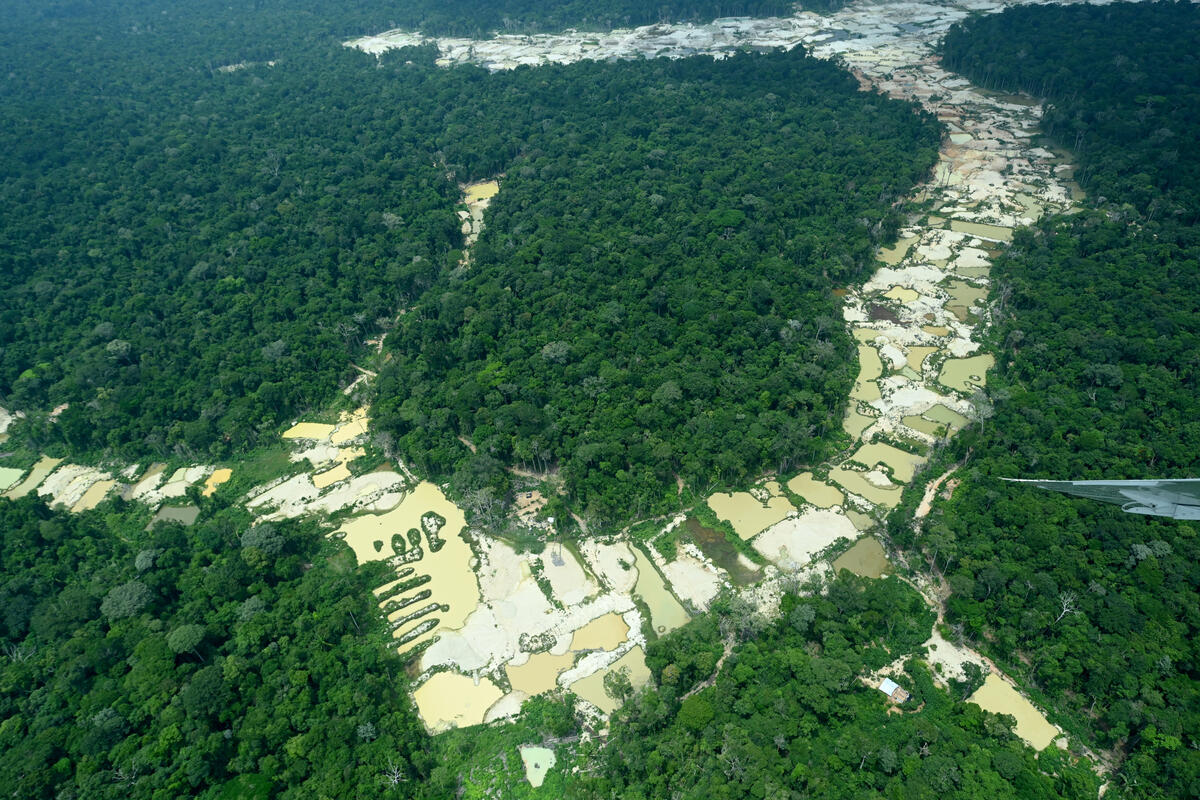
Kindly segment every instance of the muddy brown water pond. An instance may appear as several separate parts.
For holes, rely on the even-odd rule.
[[[760,570],[747,568],[739,558],[739,551],[725,536],[723,532],[704,526],[696,517],[689,517],[683,524],[702,553],[729,574],[731,580],[738,585],[747,585],[757,580],[761,575]]]
[[[646,604],[650,612],[650,622],[657,634],[662,635],[682,626],[690,620],[690,616],[673,594],[669,591],[664,580],[647,556],[639,548],[633,547],[638,576],[634,591]]]
[[[18,499],[28,494],[38,487],[63,460],[43,456],[33,467],[25,480],[14,488],[10,489],[5,496],[10,499]]]
[[[968,394],[985,385],[986,381],[986,372],[994,366],[994,358],[991,353],[967,358],[948,359],[943,363],[939,378],[939,382],[946,386]]]
[[[6,490],[12,487],[24,474],[24,470],[16,468],[2,467],[0,470],[0,491]]]
[[[1010,242],[1012,238],[1012,229],[1007,227],[961,220],[951,220],[951,230],[971,235],[981,239],[1002,242]]]
[[[967,701],[978,705],[985,710],[995,713],[1012,715],[1015,719],[1014,733],[1029,744],[1034,750],[1041,750],[1050,745],[1059,734],[1060,730],[1046,720],[1044,715],[1014,688],[993,673],[987,676],[984,683]]]
[[[875,525],[875,521],[868,515],[848,508],[845,513],[851,521],[856,529],[860,531],[865,531],[871,528]]]
[[[865,537],[857,542],[833,562],[835,572],[844,568],[861,577],[878,578],[885,574],[890,574],[893,568],[881,544],[873,537]]]
[[[194,524],[200,513],[200,509],[192,504],[185,506],[164,506],[160,508],[147,527],[151,527],[156,523],[162,521],[171,521],[178,522],[186,526],[190,526]]]
[[[878,258],[887,265],[894,266],[898,264],[903,260],[909,249],[920,237],[912,236],[906,237],[898,241],[894,247],[881,249],[878,254]]]

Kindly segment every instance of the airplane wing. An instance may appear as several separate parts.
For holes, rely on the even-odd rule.
[[[1005,481],[1028,484],[1045,489],[1119,505],[1128,513],[1169,517],[1182,520],[1200,520],[1200,479],[1120,480],[1096,480],[1074,481],[1034,480],[1004,478]]]

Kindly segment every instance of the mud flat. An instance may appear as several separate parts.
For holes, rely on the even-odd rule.
[[[540,557],[542,574],[550,581],[553,593],[564,605],[577,605],[598,594],[599,589],[586,573],[570,548],[563,548],[559,545],[549,545]]]
[[[695,609],[706,610],[722,588],[727,583],[719,573],[717,567],[710,563],[703,552],[693,543],[677,544],[675,558],[669,561],[655,559],[656,563],[668,583],[680,599],[689,603]]]
[[[48,476],[37,490],[39,495],[46,498],[51,505],[72,508],[85,496],[96,483],[111,480],[111,475],[96,468],[77,465],[68,464],[60,467]]]
[[[993,673],[986,676],[984,684],[967,700],[992,713],[1010,715],[1017,720],[1013,731],[1034,749],[1040,751],[1053,742],[1063,732],[1048,721],[1045,716],[1012,686],[997,675]]]
[[[408,480],[395,471],[385,470],[354,477],[323,490],[316,487],[310,474],[305,473],[252,490],[246,503],[247,507],[260,513],[264,520],[293,518],[313,513],[334,513],[346,510],[382,512],[390,510],[403,500]]]
[[[629,593],[638,578],[635,558],[626,545],[606,545],[592,541],[584,544],[585,557],[592,563],[600,585],[593,584],[595,594],[578,603],[565,605],[550,585],[549,597],[534,577],[532,567],[541,565],[543,556],[516,553],[507,543],[476,533],[481,602],[459,629],[441,632],[422,655],[418,667],[427,675],[445,666],[474,676],[506,673],[513,691],[487,713],[490,720],[516,714],[525,698],[601,670],[641,641],[643,618]],[[385,605],[392,585],[376,591]],[[605,576],[611,571],[618,580],[619,593]],[[662,613],[659,602],[649,604]],[[541,652],[529,655],[531,647]]]
[[[829,510],[808,511],[795,518],[784,520],[761,534],[752,541],[752,545],[765,557],[781,567],[794,569],[811,562],[816,555],[840,538],[852,540],[858,537],[858,532],[846,516]]]
[[[179,468],[164,482],[164,464],[153,464],[147,473],[133,488],[130,493],[130,498],[154,507],[169,499],[179,498],[184,496],[188,487],[207,477],[213,471],[211,467],[199,465]]]
[[[499,183],[495,180],[489,180],[460,186],[462,193],[462,201],[468,208],[459,211],[465,248],[469,251],[470,247],[476,242],[484,227],[483,216],[492,199],[499,192]],[[469,255],[464,255],[464,264],[469,260]]]
[[[633,591],[639,576],[635,567],[636,559],[629,545],[624,542],[608,543],[593,539],[581,543],[580,548],[592,571],[613,591],[619,593],[629,593]]]

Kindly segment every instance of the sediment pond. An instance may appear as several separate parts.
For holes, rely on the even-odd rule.
[[[859,495],[872,503],[889,509],[895,507],[899,502],[903,487],[891,485],[885,487],[876,485],[868,481],[862,472],[853,471],[843,467],[836,467],[830,470],[830,479],[850,492]]]
[[[593,620],[574,632],[569,649],[575,651],[591,650],[595,649],[607,651],[615,649],[627,639],[629,628],[620,614],[610,613]]]
[[[778,484],[768,483],[761,490],[768,495],[765,502],[749,492],[723,493],[715,493],[708,498],[707,504],[719,518],[729,522],[737,534],[744,539],[749,539],[783,519],[795,509],[783,494]]]
[[[1035,750],[1041,750],[1049,745],[1060,735],[1060,731],[1046,719],[1043,714],[1009,684],[994,673],[987,675],[984,684],[967,700],[993,713],[1010,715],[1016,719],[1014,732]]]
[[[414,691],[414,699],[422,720],[431,733],[454,727],[462,727],[481,724],[489,708],[502,698],[503,693],[489,678],[481,678],[478,682],[467,676],[452,672],[442,672],[434,675]]]
[[[638,577],[634,591],[649,608],[651,625],[659,636],[684,625],[690,618],[687,612],[666,586],[663,579],[646,555],[638,547],[633,547]]]
[[[220,485],[228,481],[232,476],[232,469],[228,468],[218,468],[207,479],[203,490],[202,495],[206,497],[212,496]]]
[[[820,508],[827,508],[842,505],[845,499],[843,493],[835,487],[815,479],[811,472],[802,472],[788,482],[787,487],[793,493],[801,497],[806,501]]]
[[[410,530],[419,531],[423,553],[420,559],[410,564],[418,575],[429,576],[430,580],[421,587],[433,594],[414,608],[402,609],[397,615],[406,616],[425,606],[435,605],[439,608],[428,616],[439,619],[436,627],[405,643],[403,649],[408,649],[442,631],[460,628],[470,613],[478,606],[480,595],[478,580],[470,565],[473,555],[462,535],[466,525],[464,513],[449,501],[438,487],[428,482],[421,482],[408,493],[395,509],[381,514],[364,514],[349,520],[337,532],[351,548],[359,562],[393,558],[397,555],[392,545],[394,534],[406,540]],[[433,551],[422,517],[432,512],[445,521],[437,534],[442,544],[439,550]],[[419,617],[395,630],[396,637],[403,637],[425,620]]]
[[[704,526],[696,517],[690,517],[684,522],[685,527],[702,553],[728,574],[732,582],[739,585],[751,583],[761,577],[760,570],[746,565],[746,561],[735,545],[728,540],[723,532]]]
[[[994,366],[994,358],[991,353],[967,358],[956,358],[948,359],[944,362],[938,379],[940,383],[950,388],[969,394],[986,384],[986,372]]]
[[[518,666],[510,664],[505,665],[505,671],[513,690],[532,696],[553,690],[557,687],[557,677],[562,671],[572,667],[576,654],[569,652],[561,655],[554,655],[550,653],[539,653],[531,655],[526,663]]]
[[[848,550],[832,562],[835,571],[846,569],[859,577],[879,578],[883,575],[892,573],[893,568],[881,544],[873,537],[868,536],[859,540]]]
[[[912,480],[916,468],[925,462],[926,458],[922,455],[906,452],[890,445],[879,443],[863,444],[850,458],[855,462],[865,465],[869,469],[880,463],[884,464],[891,469],[893,482],[907,484]]]
[[[19,499],[36,489],[46,478],[63,460],[43,456],[32,468],[25,480],[7,492],[4,496],[10,499]]]
[[[522,746],[519,750],[527,780],[533,788],[541,787],[549,770],[555,766],[556,759],[554,752],[548,748],[535,746]]]
[[[21,479],[25,471],[17,468],[3,467],[0,470],[0,491],[4,491],[9,489]]]
[[[620,706],[618,700],[609,695],[604,686],[604,677],[617,670],[628,670],[628,677],[631,685],[635,690],[644,687],[649,681],[652,675],[646,665],[644,652],[640,646],[636,646],[611,665],[573,683],[570,687],[571,691],[594,705],[606,714],[610,714]]]

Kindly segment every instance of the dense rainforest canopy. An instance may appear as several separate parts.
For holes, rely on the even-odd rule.
[[[232,452],[333,394],[366,340],[408,309],[388,346],[398,364],[382,383],[453,370],[485,347],[543,337],[508,361],[506,348],[471,374],[487,416],[458,423],[449,395],[416,434],[408,395],[380,410],[407,447],[431,446],[429,467],[491,477],[501,456],[537,466],[568,451],[534,451],[525,424],[547,422],[545,409],[512,403],[505,368],[573,400],[575,385],[549,379],[584,366],[566,314],[552,333],[523,305],[556,287],[543,270],[572,268],[563,284],[608,292],[592,309],[569,295],[558,302],[606,332],[597,346],[632,374],[687,320],[699,343],[770,359],[845,347],[840,324],[819,320],[830,286],[855,277],[871,244],[894,224],[884,209],[928,163],[931,125],[905,108],[868,96],[810,108],[800,76],[833,94],[843,86],[799,55],[734,58],[721,72],[705,61],[512,73],[433,69],[429,51],[396,53],[378,62],[336,46],[336,37],[391,27],[385,5],[292,2],[233,10],[225,3],[45,3],[17,9],[0,34],[0,61],[9,79],[0,90],[1,394],[29,410],[71,401],[57,425],[29,424],[35,443],[88,450]],[[952,588],[947,620],[1059,712],[1058,719],[1118,762],[1110,797],[1200,795],[1196,533],[1192,526],[1000,484],[993,476],[1131,477],[1197,475],[1200,262],[1194,170],[1196,17],[1192,6],[1033,8],[981,20],[948,38],[947,58],[976,50],[992,59],[959,66],[975,80],[1045,91],[1053,105],[1047,120],[1084,166],[1079,176],[1099,208],[1019,234],[993,274],[999,282],[993,417],[952,443],[946,464],[970,454],[953,499],[938,502],[924,533],[914,541],[902,507],[891,527],[895,541],[922,553]],[[80,517],[56,513],[30,499],[0,505],[0,785],[17,797],[431,797],[526,793],[516,745],[579,734],[569,698],[533,701],[515,725],[424,735],[370,591],[382,579],[308,522],[260,526],[217,494],[191,529],[166,522],[146,531],[147,512],[115,501]],[[1095,778],[1053,748],[1035,758],[997,717],[960,702],[972,683],[941,692],[920,662],[901,663],[915,713],[886,714],[883,696],[857,677],[916,650],[931,625],[919,598],[899,580],[868,582],[842,576],[821,598],[784,597],[784,617],[772,624],[732,600],[646,649],[659,688],[637,697],[614,721],[607,750],[587,741],[558,750],[582,769],[553,771],[545,790],[566,797],[770,797],[794,790],[825,797],[1096,797]],[[788,219],[768,202],[808,177],[789,148],[804,145],[828,169],[853,155],[867,160],[836,199],[848,217]],[[461,270],[456,183],[504,172],[504,185],[470,266]],[[736,464],[713,460],[712,478],[819,452],[771,448],[756,396],[743,396]],[[653,237],[667,234],[707,253],[734,293],[715,311],[703,269],[668,280]],[[688,373],[610,394],[664,418],[695,400]],[[737,113],[759,138],[701,142],[688,121],[728,132]],[[601,514],[612,500],[567,460],[564,473]],[[832,375],[799,374],[802,410],[821,402]],[[631,424],[615,416],[612,445],[589,456],[623,455]],[[667,476],[629,476],[635,502]],[[866,141],[908,135],[913,147],[878,152]],[[405,336],[430,336],[433,365],[415,355]],[[1105,89],[1105,64],[1142,64]],[[634,317],[659,338],[619,338]],[[468,458],[453,438],[470,433],[482,455]],[[807,271],[782,281],[781,253]],[[617,109],[633,96],[662,114]],[[757,94],[758,78],[787,84]]]
[[[0,642],[0,781],[5,796],[18,798],[357,797],[365,785],[377,792],[389,767],[414,780],[431,768],[424,735],[405,690],[402,663],[385,646],[388,634],[370,589],[383,579],[384,564],[357,568],[349,549],[334,550],[315,522],[251,526],[248,513],[214,499],[194,528],[163,522],[146,531],[147,510],[114,501],[103,514],[69,515],[29,500],[0,500]]]
[[[1003,91],[1024,92],[1048,99],[1042,130],[1072,152],[1080,167],[1076,175],[1094,197],[1134,205],[1149,220],[1172,218],[1189,224],[1200,221],[1200,151],[1194,134],[1200,127],[1200,53],[1197,49],[1200,9],[1186,1],[1089,6],[1018,7],[999,15],[975,17],[949,31],[942,45],[944,64],[984,86]]]
[[[667,507],[677,476],[694,485],[736,480],[822,455],[851,379],[853,350],[837,319],[833,285],[856,278],[899,221],[889,207],[930,167],[938,136],[935,122],[904,104],[861,93],[843,71],[795,52],[667,62],[588,63],[491,75],[478,68],[434,68],[431,49],[390,53],[379,59],[341,47],[332,21],[300,3],[295,12],[328,37],[318,42],[259,8],[236,30],[228,13],[174,12],[151,22],[152,4],[121,11],[115,21],[95,20],[71,6],[25,13],[4,57],[12,75],[0,112],[4,309],[0,314],[0,394],[7,406],[31,413],[23,429],[33,445],[106,455],[222,458],[252,446],[289,419],[322,405],[355,374],[350,363],[373,352],[365,343],[401,321],[388,343],[396,361],[379,382],[378,418],[399,451],[438,477],[467,472],[473,486],[497,481],[501,463],[560,464],[573,500],[599,518]],[[501,174],[506,176],[469,269],[462,269],[457,182]],[[470,459],[458,436],[474,439],[480,455]],[[275,41],[248,42],[254,24]],[[45,414],[65,402],[70,406],[52,423]],[[67,36],[76,50],[47,46]]]
[[[454,437],[466,436],[479,451],[473,461],[561,466],[567,490],[591,516],[609,519],[647,510],[670,511],[677,476],[700,490],[710,481],[741,482],[763,470],[816,461],[823,455],[853,379],[854,359],[831,289],[868,271],[878,242],[893,234],[900,217],[889,207],[930,169],[939,137],[935,123],[909,106],[859,92],[852,76],[799,52],[743,55],[714,64],[706,59],[551,67],[488,77],[507,86],[499,107],[485,100],[448,116],[450,138],[467,125],[487,132],[487,120],[514,108],[530,109],[520,120],[525,135],[500,147],[521,148],[506,172],[469,266],[444,273],[404,315],[387,343],[397,358],[380,379],[376,419],[417,463],[435,474],[449,473],[467,452]],[[447,148],[447,161],[467,160],[475,172],[478,156]]]
[[[847,0],[803,0],[796,2],[785,0],[414,0],[389,10],[391,26],[421,31],[426,34],[484,37],[497,33],[557,32],[567,28],[601,31],[667,22],[703,23],[722,17],[747,17],[788,16],[797,7],[819,12],[834,11],[844,6]]]
[[[1200,549],[1194,524],[1124,514],[1114,507],[999,483],[998,476],[1070,479],[1200,476],[1200,218],[1194,179],[1200,130],[1196,92],[1200,83],[1200,10],[1190,3],[1022,8],[974,20],[946,37],[947,59],[973,80],[1002,88],[1046,91],[1051,124],[1075,151],[1094,210],[1048,220],[1019,234],[995,266],[997,375],[989,383],[995,416],[955,441],[946,464],[970,454],[954,498],[937,505],[922,537],[912,544],[904,507],[893,517],[893,535],[917,548],[950,582],[949,621],[1068,716],[1077,730],[1122,763],[1117,779],[1128,797],[1193,796],[1200,792],[1200,597]]]
[[[35,500],[0,501],[0,641],[0,785],[19,798],[444,798],[454,796],[528,796],[516,746],[549,738],[575,741],[582,726],[569,698],[532,700],[516,724],[456,731],[431,739],[424,733],[408,699],[402,661],[386,647],[387,633],[370,593],[385,565],[358,567],[346,546],[326,541],[312,522],[258,525],[219,497],[201,500],[202,515],[193,528],[165,522],[145,531],[147,510],[118,502],[78,516],[51,511]],[[731,798],[803,791],[822,797],[932,797],[949,792],[992,797],[1095,797],[1096,781],[1085,764],[1073,763],[1053,749],[1038,757],[1020,744],[1005,719],[959,701],[979,679],[939,690],[925,665],[902,659],[927,638],[933,617],[918,594],[899,579],[872,581],[843,574],[821,598],[785,596],[782,619],[770,623],[743,602],[724,601],[709,615],[649,645],[647,659],[660,688],[638,695],[612,722],[612,741],[578,743],[569,762],[550,774],[542,796]],[[858,678],[899,658],[903,671],[896,678],[914,693],[901,715],[888,714],[884,695]]]
[[[462,36],[485,37],[495,32],[512,33],[555,31],[571,28],[600,31],[665,22],[707,22],[720,17],[741,16],[786,16],[795,4],[786,0],[414,0],[391,9],[393,26],[416,30],[428,34],[446,34]]]

